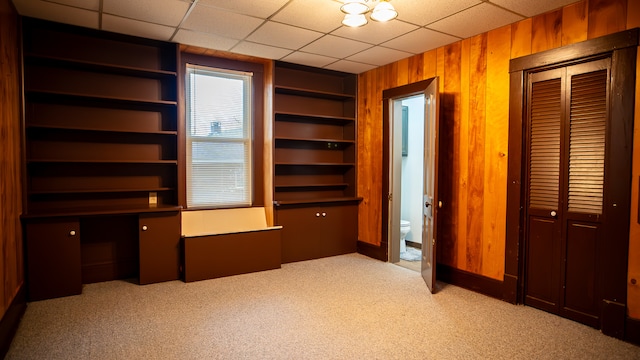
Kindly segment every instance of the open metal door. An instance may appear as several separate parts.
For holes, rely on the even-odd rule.
[[[437,180],[438,160],[439,109],[438,78],[436,77],[431,82],[424,91],[425,101],[424,172],[423,224],[422,233],[423,243],[422,250],[421,273],[431,293],[436,293],[436,257],[437,213],[436,204],[438,204],[437,192],[438,188]]]

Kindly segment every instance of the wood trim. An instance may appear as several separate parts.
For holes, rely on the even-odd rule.
[[[577,58],[584,58],[629,47],[634,47],[638,45],[639,31],[639,27],[598,38],[564,46],[560,48],[545,51],[511,60],[510,65],[510,72],[514,72],[541,67],[573,60]]]
[[[27,306],[26,301],[24,282],[19,288],[16,295],[4,315],[0,321],[0,359],[3,359],[6,355],[22,318]]]
[[[486,295],[498,299],[503,300],[504,286],[504,282],[480,275],[454,268],[450,266],[442,264],[437,264],[437,276],[438,280],[453,285],[457,286]]]
[[[387,262],[388,260],[387,248],[382,246],[378,246],[358,240],[357,245],[357,252],[360,254],[382,261]]]
[[[640,319],[630,318],[632,317],[626,317],[625,328],[625,333],[624,340],[626,341],[640,346]]]
[[[518,260],[523,258],[524,253],[523,248],[519,247],[519,240],[522,236],[523,224],[521,184],[524,170],[521,164],[523,149],[523,130],[522,126],[524,77],[523,71],[510,73],[510,103],[509,128],[507,186],[507,211],[505,257],[505,278],[508,276],[516,279],[516,283],[510,282],[505,282],[505,293],[509,293],[509,300],[514,298],[517,303],[523,302],[521,289],[518,289],[518,280],[522,270],[523,263]]]

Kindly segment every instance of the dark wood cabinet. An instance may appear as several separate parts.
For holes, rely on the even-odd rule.
[[[282,233],[282,262],[286,263],[356,252],[357,228],[357,203],[345,204],[327,204],[306,206],[302,205],[285,207],[277,210],[276,215],[276,222],[283,226]]]
[[[24,162],[25,176],[23,217],[26,231],[28,272],[27,279],[30,299],[34,300],[80,293],[82,284],[117,279],[138,277],[144,283],[177,279],[180,231],[178,198],[178,120],[177,71],[179,50],[177,44],[134,37],[27,18],[23,18]],[[139,230],[145,224],[150,231]],[[73,227],[76,235],[70,236]]]
[[[49,218],[30,221],[25,225],[26,253],[27,260],[26,275],[29,300],[38,300],[80,294],[82,290],[81,267],[80,223],[78,218]]]
[[[179,234],[180,224],[180,215],[177,211],[173,213],[154,213],[140,214],[139,219],[139,284],[146,284],[179,279],[180,253],[180,238]]]
[[[357,237],[357,205],[356,160],[357,156],[356,117],[357,75],[314,68],[280,62],[276,62],[275,70],[274,123],[274,200],[276,207],[276,223],[283,226],[282,245],[283,263],[355,252]]]

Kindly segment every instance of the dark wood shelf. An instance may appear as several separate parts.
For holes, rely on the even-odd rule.
[[[303,166],[324,167],[354,167],[356,163],[321,163],[317,162],[307,163],[302,163],[296,162],[298,163],[288,162],[276,162],[275,165],[278,166]]]
[[[275,90],[276,94],[283,94],[301,96],[319,98],[333,100],[355,100],[355,95],[351,94],[329,92],[293,87],[276,85]]]
[[[311,139],[307,138],[285,137],[274,137],[277,142],[281,141],[284,142],[299,142],[322,143],[335,143],[345,145],[355,144],[355,140],[332,139],[323,139],[319,138]]]
[[[177,101],[156,100],[150,99],[129,98],[108,96],[100,96],[66,92],[46,91],[34,89],[30,89],[26,91],[26,95],[31,98],[36,97],[42,97],[55,99],[59,99],[63,98],[72,99],[79,101],[89,102],[94,101],[103,102],[111,104],[118,103],[124,105],[155,106],[177,106]]]
[[[106,206],[94,207],[68,208],[37,212],[30,212],[22,215],[22,218],[59,217],[72,216],[112,215],[131,214],[181,211],[182,207],[173,205],[159,205],[156,207],[123,206],[104,207]]]
[[[76,69],[83,69],[104,72],[142,77],[154,78],[177,77],[177,72],[173,71],[159,70],[109,64],[105,63],[95,62],[59,57],[34,54],[25,54],[25,62],[31,64],[31,63],[49,65],[60,67],[68,67]]]
[[[47,195],[70,194],[78,194],[80,193],[89,194],[96,193],[94,194],[105,193],[125,193],[148,192],[157,192],[177,190],[175,188],[167,187],[156,187],[158,188],[130,189],[89,189],[67,190],[36,191],[31,191],[27,194],[32,195]]]
[[[333,184],[303,184],[281,185],[275,185],[276,191],[279,189],[287,189],[310,188],[345,188],[349,186],[351,184],[345,183],[337,183]]]
[[[63,130],[85,132],[94,132],[117,133],[142,134],[147,135],[165,135],[176,136],[178,131],[142,131],[114,129],[107,129],[87,128],[65,126],[41,125],[27,124],[25,128],[30,129],[57,130]]]
[[[355,118],[353,117],[330,116],[326,115],[320,115],[307,113],[285,112],[281,111],[277,111],[275,114],[275,121],[281,121],[298,122],[302,121],[307,122],[316,122],[321,123],[325,122],[340,123],[342,124],[351,122],[355,122]]]
[[[99,164],[147,164],[170,165],[177,165],[177,160],[119,160],[115,159],[105,160],[99,160],[89,159],[85,160],[81,159],[27,159],[27,164],[40,163],[76,163]]]
[[[276,200],[272,203],[277,207],[279,206],[296,205],[307,205],[316,204],[339,203],[358,202],[362,201],[362,197],[339,197],[335,198],[310,199],[296,200]]]

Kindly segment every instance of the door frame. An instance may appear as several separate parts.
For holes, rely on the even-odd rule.
[[[525,215],[525,190],[522,185],[526,183],[525,152],[526,120],[525,103],[527,77],[529,73],[603,57],[611,57],[611,89],[610,106],[611,126],[608,140],[611,144],[605,168],[608,173],[627,182],[628,186],[610,186],[604,193],[607,221],[604,230],[613,240],[602,254],[604,267],[600,279],[607,279],[602,284],[602,309],[599,323],[603,333],[619,338],[624,338],[627,295],[627,262],[619,259],[628,259],[631,178],[633,143],[634,106],[635,94],[636,60],[639,35],[639,28],[629,30],[511,60],[510,67],[509,157],[508,162],[506,247],[505,254],[504,299],[513,303],[523,303],[524,285]]]
[[[423,95],[425,91],[429,86],[438,77],[435,77],[409,84],[389,89],[383,90],[382,98],[383,102],[383,120],[382,125],[383,129],[382,170],[382,213],[381,242],[380,247],[384,252],[384,260],[389,261],[390,254],[389,251],[389,222],[390,218],[389,207],[390,203],[388,195],[391,193],[390,185],[390,147],[392,134],[390,130],[392,118],[390,112],[390,101],[394,99],[414,96],[417,95]]]

